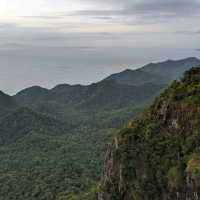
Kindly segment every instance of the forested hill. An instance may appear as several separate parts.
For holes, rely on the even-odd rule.
[[[128,127],[122,130],[117,134],[107,152],[105,169],[101,184],[99,196],[99,200],[140,200],[147,199],[162,200],[166,199],[171,200],[177,199],[184,200],[198,200],[200,196],[200,105],[200,68],[194,68],[186,72],[183,78],[179,81],[175,81],[156,99],[151,107],[140,117],[129,123]]]
[[[119,82],[119,83],[131,85],[141,85],[145,83],[167,84],[171,81],[175,80],[180,78],[180,77],[185,71],[190,69],[192,67],[196,66],[200,64],[200,60],[194,57],[190,57],[192,58],[188,58],[180,60],[168,60],[164,62],[156,63],[152,63],[148,64],[141,68],[134,70],[126,70],[120,73],[114,74],[105,79],[108,80],[115,80]]]
[[[59,85],[52,89],[47,89],[36,86],[23,90],[13,96],[6,95],[1,91],[0,96],[0,199],[5,200],[67,200],[81,197],[81,200],[89,200],[89,192],[87,197],[81,196],[92,187],[91,191],[95,191],[94,187],[99,180],[102,168],[105,146],[111,139],[116,130],[123,126],[145,108],[171,81],[171,74],[176,73],[176,77],[181,77],[185,69],[193,67],[200,61],[194,58],[189,58],[178,61],[168,61],[156,64],[150,64],[148,68],[152,68],[152,75],[147,71],[148,66],[138,70],[127,70],[118,74],[116,78],[108,78],[99,82],[87,86],[77,85],[72,86],[67,84]],[[164,75],[166,82],[157,80],[163,80]],[[159,73],[163,73],[162,78]]]
[[[63,134],[68,131],[67,130],[67,124],[65,124],[55,119],[45,115],[35,112],[28,108],[18,108],[17,110],[9,114],[1,120],[0,121],[0,145],[12,143],[34,132],[51,135],[57,136]]]
[[[194,66],[200,64],[200,60],[196,58],[188,58],[183,60],[173,61],[169,60],[161,63],[150,64],[136,70],[128,70],[111,76],[102,81],[87,86],[62,84],[50,90],[36,86],[21,91],[13,97],[18,102],[19,106],[27,106],[39,112],[54,116],[61,120],[71,122],[74,126],[81,121],[90,127],[91,123],[91,117],[97,121],[106,118],[113,111],[113,117],[104,121],[105,126],[110,126],[110,123],[121,126],[124,122],[124,120],[118,120],[118,111],[122,114],[127,113],[122,117],[126,120],[131,117],[140,110],[154,98],[164,88],[173,80],[181,77],[185,70],[189,69]],[[133,114],[128,113],[123,111],[126,107],[126,110],[130,108]],[[102,123],[97,125],[102,126]],[[94,126],[97,126],[96,122]]]
[[[17,106],[17,102],[16,104],[15,98],[12,97],[6,94],[1,91],[0,92],[0,118],[4,116],[9,112],[16,108]]]

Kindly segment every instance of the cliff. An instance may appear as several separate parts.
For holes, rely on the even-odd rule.
[[[129,123],[128,127],[120,131],[116,136],[107,151],[105,162],[105,167],[100,186],[100,191],[98,197],[99,200],[181,200],[200,200],[200,68],[193,68],[186,72],[183,78],[179,81],[174,81],[171,86],[162,93],[155,101],[151,107],[135,120]]]

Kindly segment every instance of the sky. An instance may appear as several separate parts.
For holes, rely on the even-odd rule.
[[[22,89],[35,85],[51,88],[60,83],[79,84],[89,84],[100,80],[113,73],[119,72],[128,68],[134,69],[150,62],[157,62],[169,59],[179,59],[187,57],[195,56],[199,58],[199,51],[195,51],[200,48],[200,0],[0,0],[0,90],[10,94],[14,94]]]
[[[200,0],[118,0],[108,0],[104,1],[100,0],[36,0],[0,0],[0,45],[29,45],[72,46],[88,46],[92,47],[103,46],[121,46],[139,48],[150,48],[154,47],[171,48],[200,48]]]

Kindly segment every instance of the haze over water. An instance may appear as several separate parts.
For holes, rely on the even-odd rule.
[[[131,69],[135,69],[151,62],[157,62],[169,59],[180,59],[188,57],[199,57],[200,52],[193,49],[178,49],[140,48],[131,48],[123,47],[119,48],[101,47],[96,48],[90,47],[51,47],[43,46],[39,47],[29,46],[20,46],[13,44],[9,45],[1,46],[0,51],[0,90],[1,90],[9,94],[14,94],[19,91],[30,86],[37,85],[48,88],[52,88],[58,84],[66,83],[71,84],[89,84],[100,80],[113,73],[119,72],[128,68]]]

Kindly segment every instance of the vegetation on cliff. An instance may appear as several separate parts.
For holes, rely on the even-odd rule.
[[[146,200],[155,199],[153,200],[167,199],[171,200],[178,199],[184,200],[188,199],[193,200],[200,198],[200,68],[194,68],[186,72],[183,78],[179,81],[174,81],[171,86],[164,91],[155,101],[151,107],[141,116],[129,124],[129,126],[118,133],[107,153],[105,169],[101,184],[101,191],[99,194],[99,199],[104,200]]]

